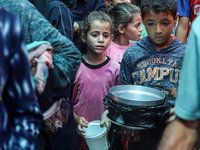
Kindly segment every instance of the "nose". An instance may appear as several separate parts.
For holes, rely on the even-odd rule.
[[[162,29],[161,25],[157,24],[159,25],[156,25],[156,30],[154,31],[158,34],[162,33]]]
[[[142,26],[140,24],[140,28],[139,31],[142,32],[143,30]]]
[[[100,35],[98,39],[98,42],[102,43],[103,41],[104,43],[104,39],[103,35]]]

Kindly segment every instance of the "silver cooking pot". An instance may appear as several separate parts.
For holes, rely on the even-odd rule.
[[[159,90],[152,88],[143,86],[133,85],[116,85],[118,86],[111,87],[109,90],[109,94],[110,98],[118,103],[124,104],[128,106],[144,106],[142,107],[149,106],[153,106],[163,104],[165,100],[166,96],[164,93]]]

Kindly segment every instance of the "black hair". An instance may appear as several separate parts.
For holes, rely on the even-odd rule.
[[[124,3],[119,3],[111,8],[108,12],[109,17],[110,16],[113,21],[114,27],[114,32],[113,30],[114,37],[119,34],[118,27],[120,25],[122,25],[125,29],[128,25],[128,24],[132,22],[137,14],[141,14],[140,9],[136,6],[132,4],[126,2]]]
[[[111,30],[111,36],[113,33],[113,25],[112,20],[109,15],[108,16],[105,12],[99,11],[92,11],[84,20],[83,24],[80,27],[76,35],[75,36],[75,42],[74,40],[76,47],[80,50],[82,54],[86,53],[87,49],[87,44],[82,42],[81,35],[87,36],[87,33],[90,29],[93,22],[97,20],[97,21],[104,22],[108,22],[110,24]]]
[[[142,17],[144,19],[145,14],[151,11],[151,10],[155,13],[164,12],[171,13],[174,18],[175,19],[177,12],[177,5],[176,0],[142,0],[141,7],[140,5]]]

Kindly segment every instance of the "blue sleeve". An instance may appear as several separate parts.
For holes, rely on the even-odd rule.
[[[200,57],[200,45],[199,40],[200,42],[200,36],[198,33],[200,32],[200,28],[199,24],[200,20],[200,17],[193,22],[192,26],[187,47],[187,49],[183,62],[180,84],[178,90],[178,94],[175,105],[175,112],[177,116],[185,120],[193,121],[199,119],[200,119],[200,88],[200,61],[199,63]]]
[[[0,139],[6,142],[9,140],[5,149],[13,150],[28,149],[34,150],[34,146],[36,137],[38,135],[40,126],[42,121],[42,113],[37,102],[36,97],[35,89],[33,83],[30,69],[28,59],[24,36],[21,25],[18,19],[13,15],[7,17],[6,13],[2,15],[6,19],[1,23],[4,33],[0,34],[3,38],[3,49],[1,50],[5,52],[0,54],[3,55],[1,58],[1,63],[0,67],[3,67],[3,73],[0,73],[0,78],[5,80],[0,82],[4,89],[0,88],[0,94],[2,90],[3,103],[0,104],[1,108],[7,108],[5,109],[1,109],[0,111],[4,110],[3,115],[8,117],[4,117],[4,121],[0,121],[1,128],[7,133],[5,137],[1,135]],[[6,122],[8,122],[7,126],[4,128]],[[6,140],[6,136],[8,139]]]
[[[58,1],[54,1],[49,3],[49,8],[48,19],[53,26],[58,29],[60,33],[72,41],[73,41],[73,23],[74,23],[72,14],[71,12],[64,3]]]
[[[179,14],[179,16],[188,17],[190,17],[191,9],[190,4],[190,0],[177,0],[177,11]]]

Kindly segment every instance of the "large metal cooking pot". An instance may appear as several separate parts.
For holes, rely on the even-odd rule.
[[[152,88],[143,86],[133,85],[116,85],[118,86],[111,87],[109,90],[109,95],[111,99],[119,103],[124,104],[130,106],[153,106],[163,104],[165,100],[166,96],[164,93],[159,90]]]

